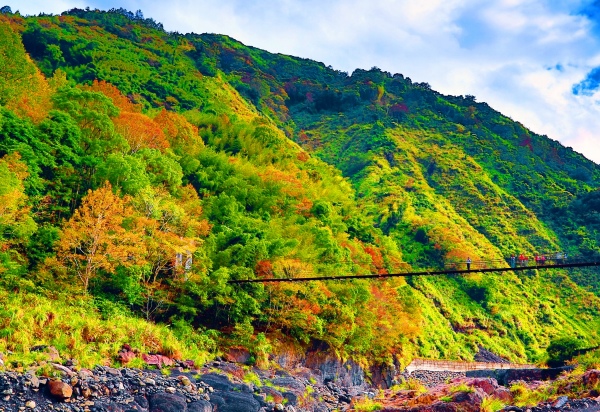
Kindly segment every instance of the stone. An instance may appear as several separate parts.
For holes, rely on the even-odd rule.
[[[254,398],[253,394],[251,394],[240,392],[221,392],[216,395],[211,395],[211,403],[215,406],[215,410],[222,412],[258,412],[261,407],[260,403]]]
[[[165,390],[165,392],[172,394],[174,394],[176,392],[176,388],[172,387],[166,387]]]
[[[32,400],[28,400],[25,404],[25,407],[30,409],[34,409],[36,406],[36,402]]]
[[[162,392],[158,392],[150,397],[149,402],[149,412],[179,412],[187,410],[187,403],[184,397],[176,394],[171,394]]]
[[[38,378],[35,374],[30,374],[28,377],[28,381],[30,386],[35,389],[39,388],[40,384],[40,380]]]
[[[70,369],[62,365],[54,363],[51,363],[51,365],[54,369],[59,371],[67,376],[71,377],[76,375],[76,373]]]
[[[63,400],[71,397],[73,393],[73,389],[70,385],[59,380],[53,380],[49,382],[50,392],[53,396],[59,399]]]
[[[120,370],[114,368],[106,367],[105,368],[105,372],[106,370],[107,374],[118,377],[121,377],[122,375]]]
[[[248,362],[251,356],[249,351],[244,348],[234,348],[229,350],[225,357],[228,362],[244,364]]]
[[[156,385],[156,381],[154,379],[150,378],[145,378],[143,382],[148,385],[152,386]]]
[[[84,380],[92,378],[94,378],[94,375],[92,371],[88,369],[83,368],[78,371],[78,375],[80,379]]]
[[[119,352],[117,356],[119,361],[124,365],[130,362],[134,359],[135,359],[137,355],[132,351],[127,351],[123,350]]]
[[[179,376],[178,378],[180,382],[183,386],[187,386],[191,385],[191,383],[190,379],[186,376],[182,375],[183,376]]]
[[[554,403],[552,406],[559,409],[563,407],[567,402],[569,398],[566,396],[560,396]]]
[[[213,408],[210,402],[204,401],[206,400],[201,400],[199,401],[193,402],[189,404],[188,403],[187,410],[189,412],[212,412]]]

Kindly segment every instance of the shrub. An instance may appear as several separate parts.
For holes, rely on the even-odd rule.
[[[561,337],[563,338],[552,339],[547,349],[548,360],[547,362],[549,366],[555,367],[564,365],[566,361],[570,360],[577,354],[577,350],[582,346],[578,339],[571,337]]]
[[[500,410],[504,408],[506,405],[503,401],[497,398],[493,397],[485,397],[482,402],[480,408],[481,412],[495,412]]]

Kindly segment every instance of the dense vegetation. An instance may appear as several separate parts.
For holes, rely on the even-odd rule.
[[[515,361],[540,361],[551,337],[569,335],[597,347],[600,310],[596,277],[592,271],[523,273],[506,275],[287,284],[227,284],[229,279],[399,272],[406,269],[442,267],[448,261],[503,259],[512,253],[546,253],[563,250],[573,254],[597,254],[600,243],[597,192],[600,168],[582,156],[543,136],[538,136],[472,97],[442,96],[425,84],[375,69],[343,73],[319,63],[253,49],[224,36],[166,33],[157,22],[121,9],[107,12],[74,9],[59,16],[24,17],[7,12],[0,16],[0,277],[5,291],[19,291],[21,300],[52,299],[57,303],[26,321],[39,326],[37,338],[67,351],[85,352],[79,340],[99,344],[81,325],[70,328],[71,341],[44,332],[49,313],[83,311],[100,323],[116,315],[171,325],[172,335],[139,340],[131,328],[114,342],[131,339],[155,351],[180,352],[184,336],[192,357],[221,345],[246,345],[260,362],[281,344],[325,341],[337,354],[364,362],[406,362],[413,356],[471,359],[480,344]],[[26,317],[15,300],[1,317],[0,348],[27,352],[32,338],[12,339],[16,319]]]

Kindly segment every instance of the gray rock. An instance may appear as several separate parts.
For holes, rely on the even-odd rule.
[[[188,403],[187,410],[189,412],[212,412],[213,408],[211,404],[208,402],[204,400],[200,400],[200,401],[193,402],[189,404]]]
[[[222,392],[216,395],[211,396],[211,401],[219,412],[258,412],[261,406],[257,400],[255,400],[252,394],[240,392]]]
[[[187,404],[186,400],[183,396],[176,394],[170,394],[163,392],[158,392],[150,397],[149,402],[149,412],[184,412],[187,408]]]
[[[554,402],[553,407],[556,408],[561,408],[566,404],[569,399],[567,396],[561,396]]]

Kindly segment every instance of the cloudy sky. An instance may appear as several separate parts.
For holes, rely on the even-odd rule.
[[[122,7],[134,11],[141,9],[146,17],[152,17],[170,31],[226,34],[246,44],[275,52],[313,59],[350,73],[356,68],[368,69],[375,66],[392,73],[401,73],[417,82],[426,82],[443,94],[472,95],[536,132],[558,140],[600,164],[600,0],[276,0],[172,0],[168,1],[104,0],[5,0],[5,4],[22,14],[59,13],[72,7],[105,9]]]

